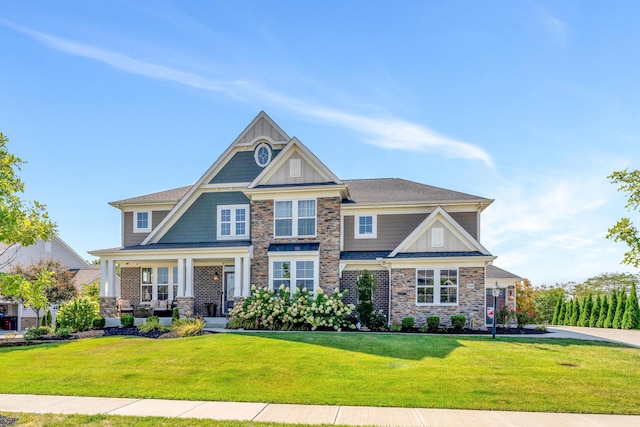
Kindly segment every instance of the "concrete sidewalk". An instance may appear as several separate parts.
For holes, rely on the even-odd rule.
[[[126,415],[131,416],[149,416],[268,422],[295,424],[323,424],[389,426],[426,426],[525,427],[636,427],[640,425],[640,416],[545,413],[409,408],[395,408],[277,404],[229,402],[218,402],[142,399],[110,398],[0,394],[0,411],[7,412]]]

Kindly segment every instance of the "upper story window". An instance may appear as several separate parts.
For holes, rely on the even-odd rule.
[[[225,205],[218,207],[218,219],[217,223],[218,239],[225,239],[246,238],[249,234],[249,226],[248,222],[249,214],[249,205]]]
[[[133,220],[133,233],[146,233],[151,231],[152,217],[151,211],[137,211],[132,214],[134,215]]]
[[[456,305],[458,301],[458,269],[416,269],[416,303],[419,305]]]
[[[275,237],[304,237],[316,235],[316,200],[297,200],[293,201],[275,201],[274,224],[275,228],[274,233]]]
[[[354,238],[356,239],[377,238],[377,215],[358,215],[355,217],[354,232]]]
[[[271,148],[268,144],[263,142],[259,144],[256,148],[254,152],[254,158],[257,165],[263,168],[267,166],[271,160],[272,154]]]

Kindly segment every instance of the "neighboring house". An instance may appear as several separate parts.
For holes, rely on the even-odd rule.
[[[122,247],[89,252],[101,258],[101,314],[108,318],[117,316],[116,301],[121,298],[135,304],[172,300],[183,311],[206,316],[213,303],[217,306],[216,315],[226,315],[237,300],[250,295],[250,285],[277,288],[281,285],[333,292],[334,288],[349,289],[348,301],[355,302],[355,283],[364,269],[372,271],[378,283],[374,304],[395,323],[411,315],[420,326],[428,315],[439,315],[445,324],[453,314],[465,314],[479,326],[485,325],[486,288],[494,285],[487,280],[487,268],[495,258],[479,241],[481,212],[493,202],[489,199],[397,178],[341,180],[299,140],[289,136],[262,111],[222,154],[194,185],[109,203],[122,211]],[[121,286],[116,283],[116,264],[121,268]]]
[[[82,284],[94,282],[100,278],[100,268],[88,263],[59,237],[55,235],[47,242],[39,240],[33,245],[25,247],[18,245],[12,246],[0,245],[0,272],[7,272],[14,266],[19,264],[25,266],[34,264],[43,259],[52,259],[58,261],[74,273],[74,281],[79,290]],[[22,330],[36,325],[36,315],[35,311],[18,303],[4,300],[0,294],[0,329],[15,329]],[[53,312],[58,307],[53,306]]]

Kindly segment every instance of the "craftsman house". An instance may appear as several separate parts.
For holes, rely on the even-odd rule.
[[[277,288],[282,284],[330,292],[337,287],[350,290],[350,298],[355,298],[355,282],[363,269],[374,272],[378,285],[375,297],[376,307],[388,315],[391,322],[400,322],[403,317],[414,316],[417,325],[424,324],[426,316],[436,313],[446,322],[451,314],[465,314],[479,326],[485,325],[487,268],[495,258],[480,242],[481,213],[493,200],[396,178],[349,180],[340,179],[298,139],[289,137],[267,114],[261,112],[219,157],[194,185],[112,202],[122,213],[122,247],[90,252],[101,259],[101,313],[109,318],[118,316],[118,301],[122,301],[125,307],[145,303],[164,310],[177,305],[183,313],[215,317],[227,314],[237,299],[249,296],[252,284]],[[116,280],[116,265],[120,266],[120,284]]]

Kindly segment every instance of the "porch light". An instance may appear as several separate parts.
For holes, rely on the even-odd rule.
[[[497,298],[500,294],[501,290],[497,281],[494,288],[492,288],[492,294],[494,298],[494,304],[493,306],[494,310],[492,334],[492,338],[495,339],[496,332],[497,314]]]
[[[220,280],[220,274],[216,271],[214,274],[213,278],[214,282],[219,282]]]

